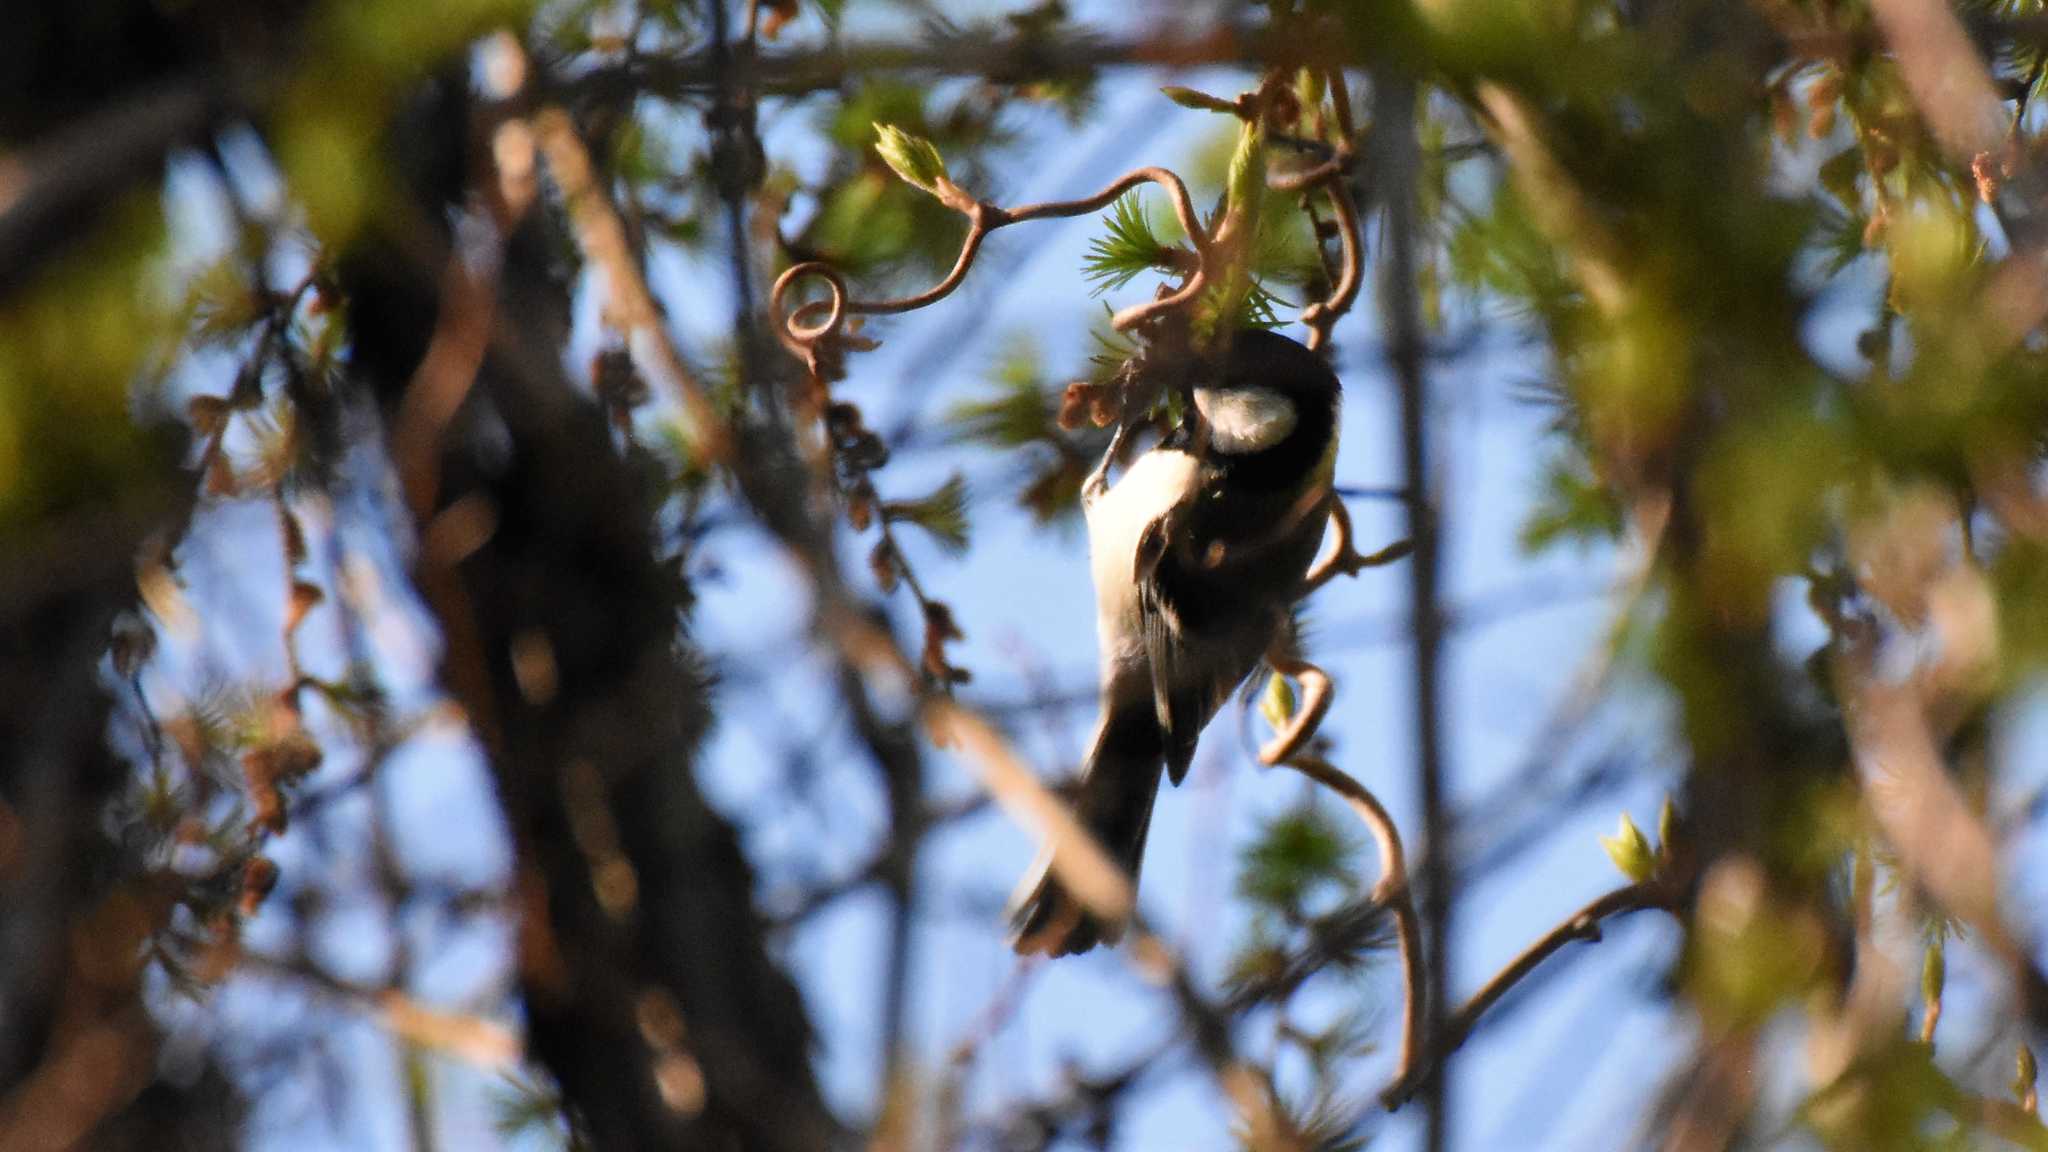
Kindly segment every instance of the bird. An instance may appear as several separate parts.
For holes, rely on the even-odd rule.
[[[1100,663],[1099,719],[1083,769],[1073,814],[1136,886],[1162,774],[1178,786],[1188,771],[1201,730],[1283,636],[1324,533],[1339,434],[1341,384],[1327,362],[1302,344],[1270,330],[1248,328],[1233,332],[1225,351],[1193,369],[1191,418],[1132,461],[1112,486],[1107,479],[1116,444],[1081,489],[1096,602]],[[1011,946],[1020,954],[1072,955],[1121,940],[1124,922],[1106,922],[1085,908],[1054,873],[1053,859],[1063,849],[1055,837],[1020,882],[1010,905]]]

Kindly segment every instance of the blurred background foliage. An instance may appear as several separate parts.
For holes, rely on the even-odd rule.
[[[835,0],[147,4],[8,4],[0,56],[0,1148],[262,1144],[758,1148],[1139,1146],[1124,1121],[1182,1063],[1226,1124],[1166,1129],[1202,1148],[1482,1147],[1463,1122],[1499,1093],[1458,1073],[1457,1046],[1625,913],[1669,922],[1625,976],[1660,1005],[1660,1058],[1633,1067],[1600,1147],[2044,1148],[2032,1051],[2048,1018],[2038,907],[2041,665],[2048,656],[2048,168],[2041,157],[2048,16],[2034,0],[1452,0],[1101,5]],[[1194,851],[1230,844],[1229,913],[1191,914],[1189,957],[1125,950],[1170,996],[1158,1021],[1093,1020],[1143,1041],[1021,1081],[982,1076],[1039,970],[1018,967],[936,1055],[912,1034],[936,922],[988,946],[997,919],[982,877],[948,887],[949,834],[987,816],[985,797],[918,723],[948,694],[989,713],[1061,788],[1093,685],[981,668],[1007,658],[974,627],[1045,598],[1020,556],[1078,549],[1077,492],[1110,436],[1086,411],[1138,347],[1109,317],[1186,274],[1189,239],[1156,187],[1115,198],[1064,248],[1036,221],[1006,229],[932,320],[876,320],[790,358],[766,309],[775,275],[824,260],[862,301],[919,293],[954,266],[969,218],[875,147],[883,124],[929,144],[966,197],[1012,207],[1106,129],[1087,173],[1170,163],[1207,229],[1255,220],[1242,274],[1197,305],[1288,332],[1341,282],[1343,235],[1321,192],[1274,186],[1323,163],[1359,211],[1366,295],[1326,333],[1353,395],[1426,397],[1407,436],[1468,459],[1488,451],[1444,383],[1471,349],[1536,428],[1501,506],[1458,504],[1446,469],[1379,487],[1339,470],[1361,522],[1389,495],[1412,529],[1497,536],[1530,565],[1594,557],[1606,598],[1582,666],[1551,658],[1533,752],[1428,837],[1400,803],[1414,876],[1389,888],[1335,795],[1311,786]],[[1560,900],[1525,954],[1462,960],[1413,1067],[1396,1066],[1398,1019],[1422,995],[1393,921],[1411,886],[1473,923],[1472,892],[1546,835],[1603,869],[1577,813],[1624,814],[1590,905]],[[1443,725],[1457,765],[1486,718],[1372,705],[1316,745],[1383,792],[1428,795],[1420,729]],[[888,897],[873,964],[803,933],[836,903],[871,889]],[[1475,613],[1422,580],[1389,627],[1417,653]],[[1222,764],[1293,713],[1292,691],[1254,681],[1269,705],[1220,719],[1206,741]],[[1621,767],[1559,784],[1561,752],[1592,731]],[[748,664],[729,618],[782,626],[781,654]],[[819,1049],[861,1051],[862,1091],[819,1071]],[[846,605],[884,632],[893,665],[847,640]],[[1287,112],[1258,116],[1260,154],[1234,100],[1265,87]],[[1338,668],[1348,642],[1317,618],[1301,647]],[[1037,293],[1030,328],[999,331],[1003,293]],[[1368,683],[1428,700],[1425,661]],[[874,1006],[854,1024],[819,1011],[857,983]],[[882,828],[850,857],[807,831]],[[1654,835],[1624,813],[1669,793]],[[766,730],[737,753],[716,731]]]

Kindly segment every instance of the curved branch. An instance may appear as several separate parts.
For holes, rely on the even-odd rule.
[[[781,273],[771,291],[770,307],[781,320],[779,336],[790,349],[800,352],[838,333],[846,316],[897,314],[924,308],[949,296],[963,282],[988,234],[1010,225],[1034,220],[1068,218],[1101,210],[1139,184],[1154,183],[1166,189],[1178,221],[1195,249],[1195,267],[1181,287],[1172,293],[1118,312],[1112,319],[1113,327],[1123,332],[1156,315],[1190,302],[1206,283],[1208,244],[1186,186],[1176,174],[1162,167],[1150,166],[1130,171],[1091,196],[1071,200],[1034,203],[1007,209],[987,201],[976,201],[963,210],[970,224],[953,267],[936,285],[912,296],[879,300],[852,299],[839,272],[826,262],[812,261],[795,265]],[[791,287],[807,277],[825,280],[831,294],[827,301],[813,301],[785,314],[784,303]],[[811,325],[806,322],[821,307],[827,311],[824,319]]]
[[[1303,699],[1289,725],[1258,751],[1258,761],[1268,766],[1278,765],[1295,756],[1315,734],[1331,703],[1332,687],[1328,674],[1312,663],[1279,653],[1273,653],[1268,656],[1274,675],[1295,678],[1302,685]]]
[[[1352,576],[1365,569],[1390,564],[1408,555],[1413,549],[1412,540],[1399,540],[1371,554],[1361,554],[1356,550],[1353,538],[1354,532],[1347,509],[1340,497],[1334,494],[1328,502],[1329,517],[1335,532],[1335,543],[1330,555],[1314,565],[1305,576],[1300,596],[1304,597],[1318,590],[1339,575]]]
[[[1363,277],[1363,246],[1358,213],[1347,182],[1341,169],[1324,184],[1335,211],[1342,247],[1341,273],[1327,300],[1310,303],[1301,313],[1301,322],[1311,330],[1308,345],[1312,351],[1319,349],[1327,342],[1330,331],[1337,319],[1349,311],[1359,292]]]
[[[1379,850],[1380,878],[1370,893],[1372,901],[1390,907],[1395,918],[1396,936],[1404,987],[1402,1039],[1394,1078],[1383,1095],[1383,1099],[1400,1087],[1417,1081],[1417,1062],[1422,1046],[1424,983],[1420,922],[1411,893],[1400,835],[1396,823],[1370,790],[1353,777],[1315,755],[1299,755],[1284,764],[1343,797],[1371,832]]]
[[[1324,72],[1335,114],[1338,142],[1327,159],[1307,169],[1269,178],[1268,185],[1279,192],[1310,191],[1320,186],[1327,192],[1334,208],[1342,246],[1341,269],[1328,299],[1311,303],[1302,310],[1299,320],[1311,330],[1307,345],[1313,351],[1326,344],[1335,321],[1353,306],[1363,279],[1363,245],[1357,208],[1347,179],[1358,158],[1353,143],[1355,136],[1348,89],[1341,68],[1330,68]]]

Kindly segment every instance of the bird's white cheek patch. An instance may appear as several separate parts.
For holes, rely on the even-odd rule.
[[[1296,426],[1297,414],[1293,403],[1278,392],[1266,388],[1235,389],[1224,391],[1199,388],[1194,390],[1194,402],[1208,425],[1211,443],[1217,450],[1227,454],[1251,454],[1270,448],[1286,438]]]

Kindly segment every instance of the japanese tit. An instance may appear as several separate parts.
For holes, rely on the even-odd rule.
[[[1075,805],[1076,817],[1136,885],[1162,771],[1178,786],[1188,770],[1200,731],[1280,637],[1322,539],[1338,438],[1340,381],[1320,357],[1290,338],[1249,328],[1236,333],[1220,365],[1197,373],[1191,395],[1199,416],[1135,459],[1113,487],[1106,484],[1107,459],[1082,491],[1096,597],[1100,659],[1100,717]],[[1102,922],[1079,904],[1051,871],[1054,842],[1020,885],[1011,912],[1012,945],[1020,953],[1075,954],[1121,938],[1124,924]]]

